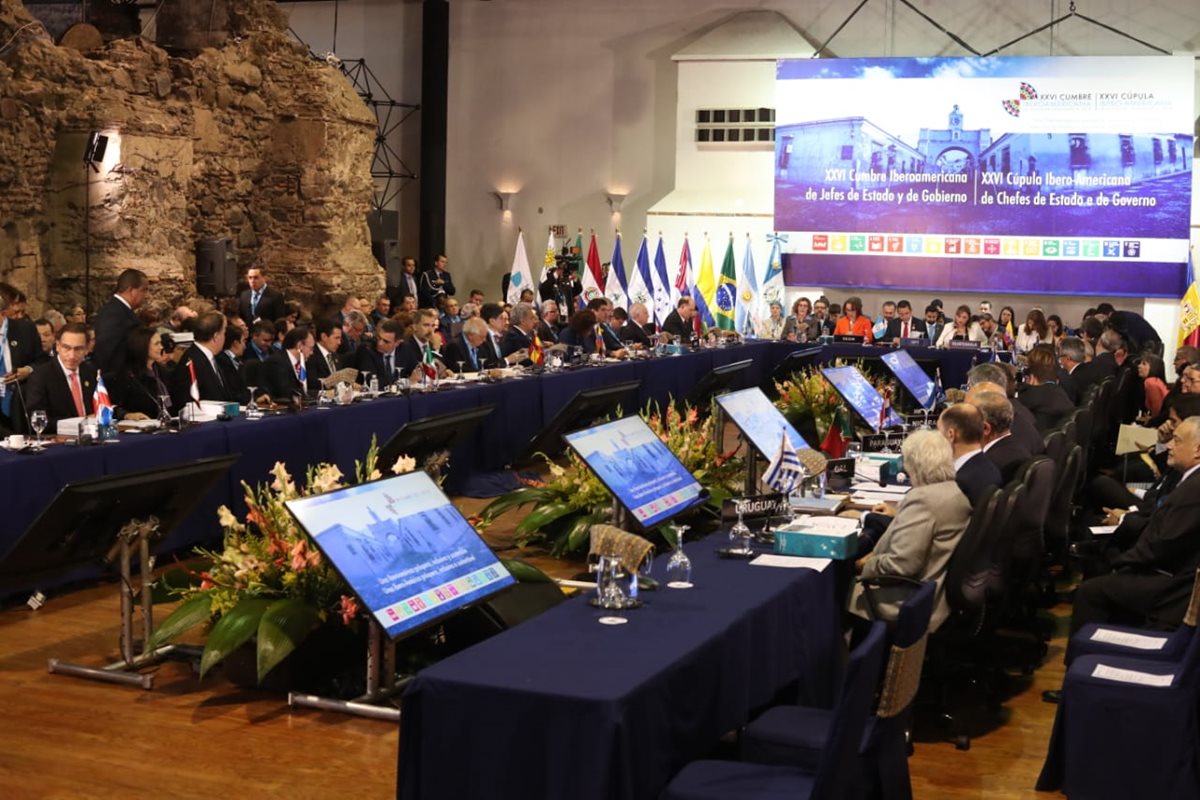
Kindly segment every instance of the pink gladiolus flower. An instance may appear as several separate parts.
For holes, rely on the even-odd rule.
[[[359,612],[359,606],[355,598],[343,594],[340,599],[340,611],[344,625],[349,625]]]

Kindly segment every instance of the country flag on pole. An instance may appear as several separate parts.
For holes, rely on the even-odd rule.
[[[702,324],[710,327],[716,325],[716,320],[711,309],[715,306],[716,298],[716,284],[713,272],[713,264],[710,243],[706,235],[704,247],[692,290],[692,296],[696,306],[697,316]]]
[[[805,478],[805,472],[803,464],[798,454],[789,439],[787,432],[782,431],[780,447],[769,463],[762,479],[764,483],[776,491],[785,494],[791,493]]]
[[[653,314],[653,298],[651,286],[651,275],[648,250],[648,242],[645,233],[637,255],[634,268],[631,272],[629,282],[629,301],[630,305],[638,302],[646,307]]]
[[[104,426],[110,426],[113,422],[113,406],[105,385],[102,373],[98,372],[96,387],[94,391],[93,402],[94,411],[99,425]]]
[[[736,329],[741,335],[753,338],[757,336],[758,327],[761,320],[761,311],[756,269],[753,257],[750,234],[747,234],[745,251],[737,282]]]
[[[733,236],[731,232],[728,242],[719,278],[714,294],[715,300],[714,310],[718,329],[731,331],[736,330],[735,323],[735,316],[737,301],[737,280],[733,249]]]
[[[595,233],[593,229],[586,258],[586,262],[581,277],[582,292],[578,302],[580,308],[584,307],[593,299],[604,296],[604,281]]]
[[[610,265],[610,270],[608,278],[605,284],[605,296],[615,308],[627,308],[629,303],[628,297],[629,289],[629,283],[624,265],[621,249],[621,236],[618,230],[615,235],[614,251]]]
[[[529,350],[529,355],[530,361],[536,366],[544,364],[544,348],[539,336],[535,332]]]
[[[672,307],[676,306],[681,297],[690,295],[692,279],[692,271],[690,247],[685,234],[680,256],[677,273],[672,287],[671,298]]]
[[[556,263],[557,247],[557,242],[552,228],[548,235],[548,240],[544,256],[542,269],[538,281],[539,288],[545,281],[549,273],[554,267]],[[535,290],[535,297],[539,297],[539,306],[540,304],[540,293]]]
[[[656,325],[660,327],[672,310],[674,305],[671,295],[671,284],[668,276],[662,236],[660,232],[656,249],[653,266],[653,292],[654,298],[653,319]]]
[[[523,236],[523,231],[519,230],[516,248],[510,274],[510,279],[506,298],[507,302],[514,305],[520,301],[521,292],[526,289],[534,290],[535,298],[537,293],[532,284],[532,276]]]
[[[430,378],[436,378],[437,374],[437,370],[434,352],[430,344],[426,343],[424,349],[424,353],[421,366],[425,375]]]
[[[778,302],[784,306],[784,281],[782,272],[781,253],[781,243],[787,240],[787,236],[774,233],[767,235],[771,248],[762,285],[760,311],[761,316],[765,317],[769,312],[769,303]]]
[[[1180,329],[1178,347],[1187,346],[1200,347],[1200,291],[1194,271],[1194,264],[1191,254],[1189,253],[1187,276],[1187,287],[1181,300],[1180,319]]]
[[[200,393],[196,374],[194,361],[188,360],[188,367],[190,380],[189,395],[192,401],[199,406],[200,403]],[[301,382],[305,381],[306,377],[304,371],[303,362],[301,362]]]

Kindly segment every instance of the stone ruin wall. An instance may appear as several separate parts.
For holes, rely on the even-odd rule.
[[[240,278],[250,265],[261,266],[287,297],[308,301],[347,291],[374,297],[383,287],[383,273],[372,256],[366,221],[373,190],[370,172],[375,134],[374,117],[338,70],[310,58],[305,48],[289,38],[285,23],[271,0],[240,0],[231,4],[221,46],[203,48],[190,57],[174,56],[143,38],[114,40],[88,55],[55,44],[17,0],[0,0],[0,47],[24,26],[33,23],[0,53],[0,276],[29,294],[31,314],[39,314],[47,304],[61,310],[85,299],[85,210],[90,197],[90,294],[94,310],[106,300],[120,270],[135,266],[150,275],[154,302],[173,304],[195,295],[195,240],[233,239]],[[116,132],[98,170],[85,175],[83,154],[90,131]]]

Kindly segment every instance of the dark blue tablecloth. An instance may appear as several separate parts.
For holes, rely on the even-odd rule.
[[[407,800],[430,798],[654,798],[684,763],[705,753],[722,735],[744,723],[781,689],[798,680],[802,702],[827,706],[831,694],[837,653],[838,609],[834,603],[832,572],[752,566],[746,562],[717,559],[712,540],[688,544],[696,588],[645,593],[646,607],[625,613],[628,624],[607,627],[596,620],[604,614],[578,597],[420,672],[403,697],[397,797]],[[661,580],[664,558],[654,564]]]

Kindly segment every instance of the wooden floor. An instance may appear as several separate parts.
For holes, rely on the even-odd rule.
[[[15,606],[0,612],[0,800],[63,798],[329,798],[380,799],[394,797],[398,730],[390,723],[306,710],[289,713],[284,696],[237,689],[217,675],[201,682],[181,663],[160,666],[155,689],[148,691],[47,674],[46,663],[52,657],[98,665],[114,655],[118,633],[115,584],[103,584],[55,596],[38,612]],[[919,741],[910,763],[915,798],[1039,798],[1032,788],[1044,755],[1055,708],[1040,701],[1041,690],[1060,684],[1063,638],[1056,637],[1045,666],[1003,707],[1004,723],[985,716],[970,751],[960,753],[951,744]],[[463,510],[476,510],[474,501],[465,501]]]

